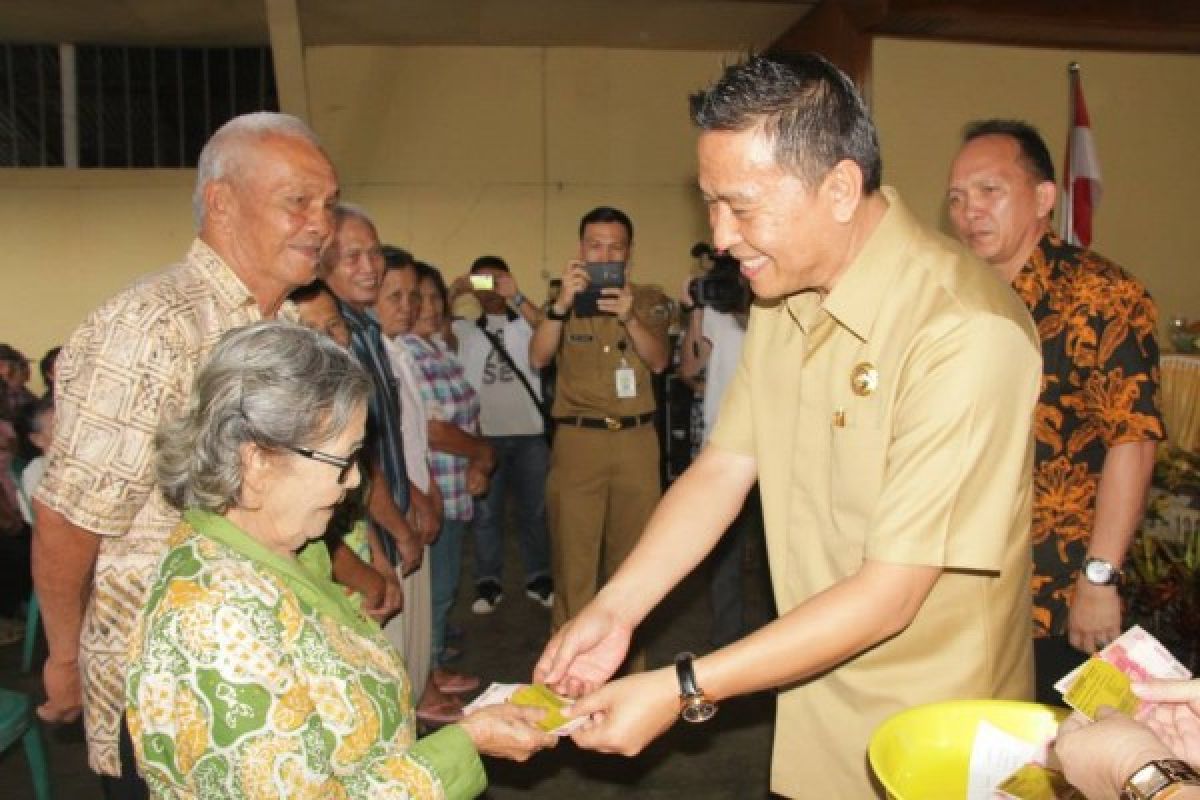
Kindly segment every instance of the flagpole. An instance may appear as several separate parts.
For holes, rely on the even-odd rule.
[[[1077,93],[1075,87],[1079,78],[1080,66],[1078,62],[1072,61],[1067,66],[1068,117],[1067,128],[1067,147],[1062,171],[1063,177],[1063,185],[1059,236],[1065,241],[1072,241],[1071,230],[1073,222],[1073,194],[1071,190],[1071,183],[1074,178],[1071,169],[1071,163],[1072,153],[1071,149],[1072,131],[1075,125],[1076,113],[1075,102]]]

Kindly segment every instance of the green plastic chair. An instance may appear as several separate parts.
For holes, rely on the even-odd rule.
[[[5,751],[19,739],[23,742],[26,760],[29,765],[36,800],[50,800],[51,796],[49,774],[45,751],[37,721],[34,716],[32,703],[27,695],[0,688],[0,753]]]
[[[40,625],[40,611],[36,592],[31,592],[28,602],[23,645],[22,670],[27,673],[32,671],[35,648],[39,637]]]
[[[32,670],[34,654],[40,631],[40,609],[36,591],[31,591],[28,602],[23,645],[22,670],[27,673]],[[19,493],[27,505],[32,509],[32,504],[21,483],[18,478],[17,483]]]

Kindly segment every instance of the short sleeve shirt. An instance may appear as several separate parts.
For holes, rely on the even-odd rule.
[[[93,581],[92,594],[81,634],[80,652],[90,767],[102,774],[119,775],[118,736],[122,712],[129,637],[140,615],[148,585],[166,548],[166,539],[181,517],[157,491],[154,476],[154,436],[160,421],[180,415],[188,400],[195,372],[224,332],[262,319],[258,304],[237,276],[205,242],[196,239],[182,262],[125,290],[88,316],[65,345],[57,365],[55,436],[37,498],[76,525],[101,535]],[[279,314],[294,319],[290,303]]]
[[[782,615],[860,570],[865,561],[942,567],[943,571],[912,623],[902,633],[779,695],[771,789],[790,797],[874,797],[865,755],[871,731],[888,715],[913,705],[958,697],[1027,698],[1033,689],[1028,584],[1032,457],[1031,419],[1038,388],[1039,356],[1033,323],[1018,297],[990,269],[953,242],[920,228],[891,189],[883,189],[889,209],[830,293],[804,292],[753,309],[740,364],[724,399],[712,438],[714,447],[753,456],[757,463],[769,558],[778,610]]]
[[[555,399],[551,414],[556,417],[581,416],[585,417],[630,416],[654,411],[656,407],[652,384],[652,372],[636,352],[625,328],[613,315],[601,314],[590,317],[570,317],[565,321],[556,361],[557,376]],[[665,341],[669,319],[667,300],[661,291],[648,287],[634,287],[634,313],[640,323]],[[623,398],[617,397],[616,380],[617,370],[625,365],[633,369],[636,384],[635,397]]]
[[[428,341],[416,335],[406,335],[403,340],[411,355],[416,366],[420,389],[428,419],[449,423],[471,434],[477,434],[480,414],[480,406],[477,394],[465,377],[462,366],[440,337]],[[430,456],[430,471],[442,494],[444,517],[451,520],[470,520],[473,515],[473,499],[467,488],[467,470],[469,461],[466,457],[432,449]]]
[[[1038,326],[1044,365],[1041,391],[1036,416],[1035,492],[1033,522],[1034,573],[1033,580],[1035,636],[1065,634],[1069,600],[1088,548],[1094,523],[1097,488],[1107,451],[1117,444],[1164,439],[1165,432],[1160,411],[1159,353],[1155,335],[1157,308],[1141,283],[1123,269],[1092,252],[1068,244],[1047,232],[1014,281],[1014,287],[1029,308]]]

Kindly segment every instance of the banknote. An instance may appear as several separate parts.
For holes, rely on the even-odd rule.
[[[1117,668],[1133,682],[1154,678],[1169,679],[1189,679],[1191,674],[1157,639],[1136,624],[1096,654],[1097,657]],[[1055,684],[1056,690],[1066,695],[1081,673],[1086,661]]]
[[[492,683],[477,697],[463,708],[465,714],[489,706],[507,702],[517,705],[532,706],[547,709],[547,714],[539,724],[543,729],[561,736],[568,735],[584,723],[585,719],[566,719],[565,712],[569,710],[570,700],[559,696],[543,684]]]
[[[1131,716],[1138,708],[1141,702],[1133,692],[1129,675],[1116,665],[1094,655],[1083,665],[1063,696],[1067,704],[1091,719],[1095,719],[1100,708],[1107,706]]]

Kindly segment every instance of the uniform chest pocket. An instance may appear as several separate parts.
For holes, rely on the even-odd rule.
[[[831,439],[831,468],[830,483],[833,518],[839,532],[848,542],[861,548],[866,538],[868,525],[875,512],[881,490],[886,458],[886,434],[883,430],[872,428],[834,427]]]

